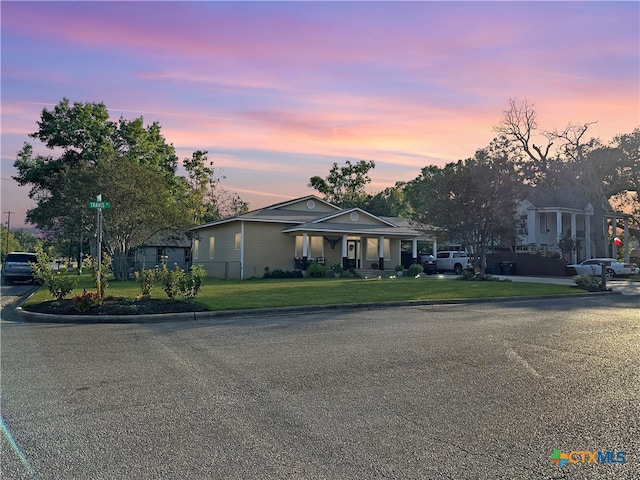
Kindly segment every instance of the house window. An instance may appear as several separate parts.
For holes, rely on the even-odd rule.
[[[527,222],[528,218],[527,215],[521,215],[517,223],[516,228],[516,233],[519,235],[526,235],[528,232],[527,226]]]
[[[195,239],[194,242],[194,249],[193,251],[194,259],[198,259],[199,257],[199,239]]]
[[[324,257],[324,241],[323,237],[315,236],[308,236],[309,242],[308,258],[317,258]],[[303,258],[303,236],[296,236],[295,256],[298,258]]]
[[[209,242],[209,258],[212,259],[214,258],[215,250],[215,237],[210,237]]]
[[[162,247],[158,247],[157,249],[156,256],[156,262],[157,264],[161,264],[162,262],[167,260],[166,249]]]
[[[542,234],[547,234],[549,230],[548,227],[548,221],[547,214],[542,212],[539,216],[540,232]]]
[[[236,250],[240,250],[241,248],[242,234],[240,233],[236,233],[235,236],[235,248]]]
[[[366,256],[367,260],[379,260],[378,247],[379,243],[378,238],[367,238],[367,251]],[[390,260],[390,240],[385,237],[383,246],[384,248],[384,260]]]

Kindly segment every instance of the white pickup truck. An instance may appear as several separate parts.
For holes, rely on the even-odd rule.
[[[440,272],[452,271],[459,275],[463,270],[472,268],[469,257],[465,251],[437,251],[436,260],[437,271]]]

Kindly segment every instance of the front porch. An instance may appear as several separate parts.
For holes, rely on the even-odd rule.
[[[411,263],[418,263],[419,254],[418,245],[418,237],[408,238],[401,236],[380,235],[376,236],[354,235],[345,234],[341,235],[318,235],[313,232],[306,232],[296,236],[294,258],[294,267],[298,270],[306,270],[311,263],[319,263],[330,269],[333,265],[339,265],[346,271],[366,272],[373,271],[380,273],[386,271],[395,272],[395,267],[406,263],[406,257],[403,253],[403,245],[411,244]],[[433,251],[437,246],[433,239]]]

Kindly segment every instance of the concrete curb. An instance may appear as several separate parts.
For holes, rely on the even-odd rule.
[[[579,294],[572,294],[529,296],[499,297],[468,299],[426,300],[341,304],[299,306],[219,311],[191,312],[160,314],[138,315],[56,315],[24,311],[20,306],[28,297],[22,298],[13,304],[9,305],[2,310],[2,319],[6,321],[28,323],[103,324],[139,324],[169,322],[203,321],[239,317],[276,316],[283,315],[313,313],[335,311],[374,310],[384,308],[483,303],[493,303],[511,301],[526,301],[571,298],[582,298],[603,295],[622,295],[618,292],[607,291],[603,292],[587,292]]]

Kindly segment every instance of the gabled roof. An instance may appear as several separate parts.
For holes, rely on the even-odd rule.
[[[282,208],[304,203],[309,206],[309,201],[322,204],[333,209],[340,211],[340,207],[334,205],[329,202],[318,197],[314,195],[307,195],[309,196],[302,197],[284,202],[283,202],[266,207],[263,209],[272,210],[282,209]]]
[[[309,232],[353,234],[378,235],[412,237],[421,235],[420,232],[407,227],[402,228],[387,220],[369,213],[359,208],[352,208],[347,210],[342,210],[313,220],[308,222],[284,229],[282,233]]]
[[[284,229],[282,233],[307,232],[378,235],[389,235],[409,237],[419,236],[420,232],[411,228],[405,220],[402,225],[395,224],[391,217],[378,217],[359,208],[353,208],[344,210],[314,195],[309,195],[252,211],[242,215],[225,219],[196,227],[192,230],[197,230],[231,222],[241,221],[292,224]]]
[[[160,230],[152,235],[139,246],[144,247],[166,247],[187,248],[191,246],[191,239],[187,236],[185,232],[167,229],[165,230]]]
[[[586,197],[578,192],[565,189],[552,189],[540,187],[530,187],[525,199],[531,203],[536,208],[560,208],[572,210],[585,210],[590,202]]]
[[[207,224],[195,227],[191,230],[196,230],[231,222],[240,221],[246,221],[269,222],[298,224],[302,222],[307,222],[333,211],[341,211],[340,208],[314,195],[310,195],[303,197],[276,204],[245,213],[245,214],[215,221]],[[322,208],[316,209],[317,206]]]

